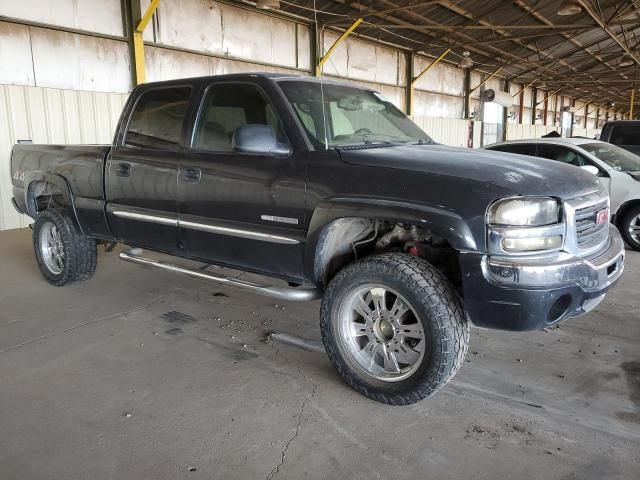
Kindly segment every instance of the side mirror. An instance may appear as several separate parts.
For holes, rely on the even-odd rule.
[[[584,165],[579,168],[581,168],[585,170],[594,175],[598,176],[599,172],[599,169],[596,167],[592,165]]]
[[[232,142],[233,151],[241,153],[260,154],[268,154],[282,156],[288,155],[290,151],[289,145],[277,142],[275,131],[271,126],[260,124],[247,124],[241,126],[236,129],[233,135]]]

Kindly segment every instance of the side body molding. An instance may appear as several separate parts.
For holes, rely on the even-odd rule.
[[[459,251],[477,251],[476,241],[466,221],[459,214],[440,208],[420,204],[403,202],[394,200],[356,197],[334,197],[319,202],[313,213],[310,221],[305,249],[304,265],[306,278],[315,280],[314,267],[316,254],[323,230],[337,219],[350,217],[365,218],[398,222],[410,222],[432,231],[445,239],[454,248]]]

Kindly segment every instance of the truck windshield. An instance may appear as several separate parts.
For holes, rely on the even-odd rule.
[[[384,144],[391,145],[405,143],[433,143],[429,136],[418,127],[390,102],[377,92],[348,86],[308,81],[281,80],[279,84],[296,113],[311,142],[318,148],[324,148],[325,142],[330,147],[336,147],[352,145],[375,145]]]
[[[596,157],[617,171],[628,172],[635,172],[640,171],[640,157],[617,146],[602,142],[600,143],[591,143],[580,145],[580,147]]]

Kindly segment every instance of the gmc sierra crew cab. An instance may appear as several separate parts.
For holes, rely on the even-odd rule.
[[[457,373],[467,352],[470,325],[516,331],[539,329],[591,311],[623,274],[624,250],[620,234],[609,222],[609,197],[594,175],[570,165],[506,153],[446,147],[435,143],[380,93],[338,82],[277,74],[237,74],[144,84],[135,88],[125,106],[111,146],[15,145],[11,159],[14,207],[33,218],[33,239],[36,259],[46,280],[57,287],[88,279],[96,270],[96,244],[120,242],[129,248],[119,254],[123,260],[172,271],[290,301],[322,298],[320,316],[321,335],[332,364],[351,387],[372,399],[390,404],[410,404],[436,393]],[[260,284],[181,265],[179,257],[277,278]],[[144,251],[169,253],[176,261],[163,261]]]

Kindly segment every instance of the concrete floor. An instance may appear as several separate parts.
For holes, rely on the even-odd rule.
[[[629,252],[625,278],[594,313],[549,331],[520,334],[474,329],[466,365],[451,384],[434,398],[409,407],[390,407],[369,401],[346,387],[322,353],[305,351],[265,339],[272,329],[319,341],[318,303],[277,305],[273,300],[118,261],[117,254],[100,252],[97,274],[91,281],[64,289],[50,286],[41,278],[33,256],[29,230],[0,232],[0,479],[15,479],[171,479],[370,478],[613,479],[640,479],[640,254]]]

